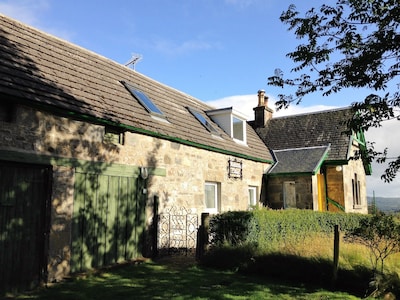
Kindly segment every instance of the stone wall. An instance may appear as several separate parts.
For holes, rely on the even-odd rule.
[[[296,207],[300,209],[313,209],[313,201],[312,180],[311,175],[309,176],[285,176],[269,177],[267,187],[267,205],[274,209],[279,209],[284,208],[284,182],[294,182],[296,195]]]
[[[366,176],[363,164],[361,160],[350,159],[348,165],[343,166],[343,176],[348,179],[344,184],[344,191],[345,199],[344,197],[346,212],[351,212],[367,214],[368,212],[367,194],[366,181]],[[354,205],[352,179],[355,179],[355,174],[357,174],[357,178],[360,183],[360,199],[361,203],[358,205]],[[353,153],[358,149],[357,143],[353,143],[352,147]]]
[[[123,144],[105,142],[105,127],[57,116],[18,105],[13,122],[2,122],[0,129],[0,151],[10,151],[27,163],[37,163],[40,156],[58,158],[54,160],[47,160],[53,167],[48,269],[50,281],[57,280],[68,274],[71,251],[71,223],[74,201],[74,176],[76,168],[86,168],[93,172],[102,172],[102,168],[93,169],[93,162],[104,162],[105,166],[116,164],[132,167],[144,167],[165,170],[165,176],[149,176],[147,184],[147,197],[150,204],[154,196],[158,196],[160,201],[160,213],[174,207],[184,207],[199,215],[205,210],[204,197],[204,185],[206,181],[218,182],[221,190],[220,211],[239,210],[248,209],[248,186],[256,186],[259,195],[261,190],[262,176],[271,165],[242,159],[242,179],[229,178],[228,162],[235,157],[148,136],[125,131]],[[149,207],[147,223],[151,224],[152,216]]]

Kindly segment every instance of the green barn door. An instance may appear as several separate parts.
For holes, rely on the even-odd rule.
[[[0,274],[0,291],[15,289],[27,289],[36,286],[41,280],[45,279],[47,260],[46,256],[48,231],[50,188],[50,181],[51,171],[51,167],[0,162]]]
[[[98,174],[76,173],[75,180],[75,192],[72,234],[72,249],[71,268],[72,272],[82,271],[133,259],[137,257],[140,245],[140,235],[144,227],[144,197],[138,192],[139,178]]]

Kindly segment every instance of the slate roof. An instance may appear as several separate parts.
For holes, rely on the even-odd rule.
[[[278,150],[274,150],[273,153],[276,159],[276,164],[270,169],[268,173],[272,175],[287,174],[291,173],[291,174],[295,173],[314,174],[318,171],[328,152],[330,147],[329,145],[325,146],[302,148],[292,149]]]
[[[354,116],[351,106],[345,108],[335,109],[318,112],[274,118],[268,121],[266,127],[256,128],[257,132],[271,150],[279,150],[299,148],[325,146],[330,145],[329,154],[326,161],[348,161],[349,155],[350,137],[344,133],[347,128],[345,122]]]
[[[214,138],[207,130],[186,108],[188,106],[204,112],[215,108],[208,105],[191,96],[163,84],[109,59],[11,19],[0,14],[0,94],[3,99],[7,99],[58,111],[63,114],[89,117],[100,122],[106,121],[111,124],[123,126],[131,130],[227,154],[252,159],[258,161],[272,161],[272,156],[263,142],[250,125],[247,125],[247,146],[237,143],[231,138],[208,117],[207,121],[219,129],[222,139]],[[138,103],[121,83],[122,80],[130,83],[143,92],[166,114],[169,123],[157,121]]]

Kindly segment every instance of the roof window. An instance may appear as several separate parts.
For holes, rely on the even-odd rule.
[[[166,117],[162,111],[155,105],[145,93],[136,88],[132,85],[124,81],[120,81],[139,102],[149,113],[156,116],[161,118],[166,119]]]
[[[196,117],[196,118],[208,131],[212,133],[212,134],[219,135],[219,133],[217,129],[209,122],[203,114],[196,110],[190,107],[187,107],[187,108],[192,115]]]

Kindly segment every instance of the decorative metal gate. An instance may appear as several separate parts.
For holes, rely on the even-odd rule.
[[[193,214],[190,209],[182,207],[179,208],[173,207],[166,212],[159,215],[159,226],[158,233],[159,231],[158,246],[159,254],[186,254],[191,253],[195,254],[197,238],[198,222],[198,218],[197,214]]]

